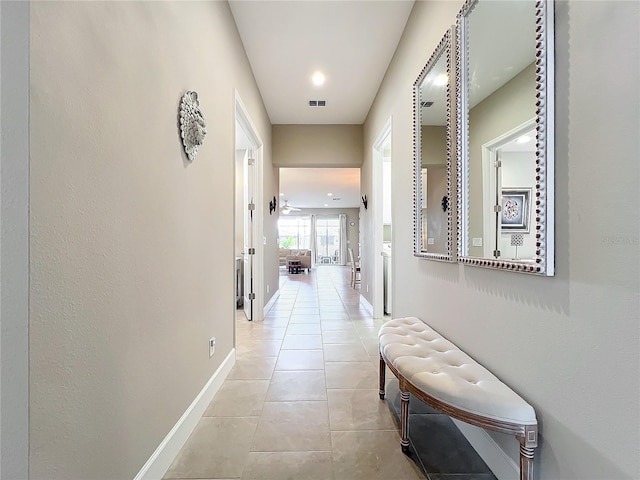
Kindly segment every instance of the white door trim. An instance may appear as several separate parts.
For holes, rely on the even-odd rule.
[[[373,283],[373,314],[374,318],[381,318],[384,316],[383,297],[384,288],[383,267],[383,259],[382,255],[383,247],[383,204],[382,200],[383,196],[383,145],[389,140],[391,140],[392,130],[392,117],[389,117],[373,145],[372,158],[372,167],[373,199],[379,200],[372,202],[373,216]]]
[[[253,315],[253,321],[263,321],[264,294],[263,290],[264,278],[263,210],[263,143],[243,103],[237,90],[235,90],[235,124],[239,125],[251,143],[255,162],[254,173],[254,205],[255,203],[253,237],[252,242],[255,249],[254,262],[254,291],[255,295]],[[235,162],[235,152],[232,160]],[[232,300],[235,302],[235,295]],[[235,273],[235,264],[233,270]]]

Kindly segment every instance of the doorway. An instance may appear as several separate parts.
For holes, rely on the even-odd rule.
[[[504,232],[501,220],[503,195],[509,193],[517,193],[525,200],[526,212],[525,219],[529,217],[532,209],[532,196],[535,191],[536,146],[535,142],[536,132],[535,119],[531,119],[487,143],[482,146],[483,202],[483,222],[484,256],[490,258],[533,259],[535,255],[535,236],[526,228],[517,229],[504,227]],[[512,234],[517,234],[516,244]]]
[[[236,308],[241,307],[248,321],[262,320],[264,299],[262,291],[263,277],[263,243],[258,240],[262,238],[263,226],[262,213],[262,143],[253,126],[239,97],[236,92],[235,129],[235,170],[236,174],[235,193],[235,287],[235,298]]]

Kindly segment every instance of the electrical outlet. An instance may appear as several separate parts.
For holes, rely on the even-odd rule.
[[[214,355],[215,351],[216,339],[215,337],[211,337],[209,341],[209,356],[210,358]]]

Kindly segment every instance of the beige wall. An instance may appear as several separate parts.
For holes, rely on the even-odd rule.
[[[30,129],[31,133],[30,262],[30,478],[111,479],[133,478],[233,348],[234,312],[234,88],[238,92],[265,146],[265,189],[276,190],[271,168],[270,125],[226,2],[32,2],[31,7]],[[193,164],[186,159],[179,136],[177,107],[185,90],[196,90],[209,132]],[[210,336],[217,336],[216,356],[209,360],[207,343]]]
[[[363,156],[363,129],[361,125],[273,125],[273,164],[278,167],[360,167]]]
[[[423,126],[421,128],[421,158],[422,166],[427,168],[427,184],[423,186],[423,194],[427,201],[427,209],[423,209],[422,226],[426,226],[427,236],[424,236],[424,227],[423,231],[422,250],[430,253],[447,254],[447,247],[448,233],[447,222],[448,214],[442,210],[441,203],[442,197],[447,195],[447,172],[446,168],[447,154],[446,127],[440,126]],[[429,245],[428,238],[432,238],[434,243]]]
[[[427,168],[427,181],[426,190],[427,208],[423,210],[423,225],[425,221],[427,225],[426,231],[427,235],[423,240],[422,248],[430,253],[447,254],[448,229],[448,225],[447,221],[448,215],[442,208],[442,198],[448,194],[447,189],[447,173],[446,166],[431,166]],[[434,243],[430,245],[428,243],[428,238],[432,238]],[[448,197],[449,202],[452,199]]]
[[[418,259],[412,256],[412,84],[449,25],[453,24],[462,2],[417,2],[365,126],[365,153],[369,150],[389,117],[393,117],[393,200],[394,316],[418,315],[477,359],[529,401],[535,407],[541,427],[540,447],[536,451],[536,478],[568,480],[639,478],[639,328],[640,309],[639,220],[636,210],[640,202],[638,186],[639,174],[639,45],[640,4],[633,2],[556,2],[556,170],[556,277],[547,278]],[[363,192],[371,189],[371,160],[367,152],[362,171]],[[500,444],[513,458],[518,443],[511,437],[499,437]],[[372,280],[365,266],[373,260],[374,252],[364,250],[363,284]],[[371,218],[365,211],[361,227],[365,233],[371,229]],[[603,79],[594,70],[618,73]]]
[[[278,208],[273,214],[269,215],[269,202],[276,196],[276,202],[279,202],[279,169],[270,165],[265,167],[263,174],[263,182],[264,186],[263,195],[263,214],[264,222],[263,227],[264,245],[263,258],[264,278],[263,285],[265,306],[279,288],[278,227],[277,229],[278,212]]]
[[[421,161],[423,167],[430,165],[446,165],[447,157],[447,147],[446,136],[447,128],[444,126],[431,126],[423,125],[421,128]]]

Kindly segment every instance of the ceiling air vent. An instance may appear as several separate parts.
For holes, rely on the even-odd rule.
[[[432,101],[421,101],[421,107],[426,108],[430,107],[435,103]]]
[[[326,101],[324,100],[310,100],[309,102],[309,106],[312,107],[325,107],[326,105]]]
[[[339,197],[333,197],[332,200],[334,201],[338,201],[342,199]]]

